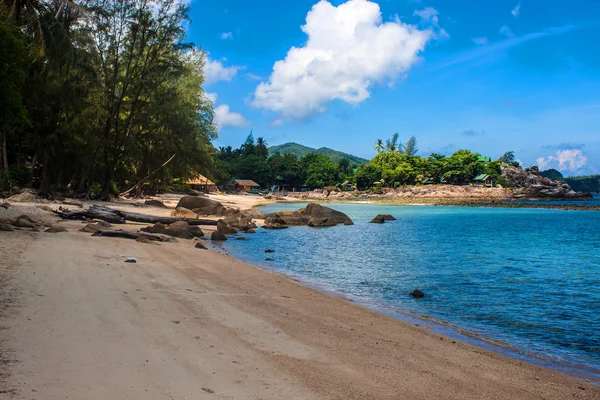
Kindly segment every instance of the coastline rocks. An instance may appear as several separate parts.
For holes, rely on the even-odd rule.
[[[28,216],[20,216],[11,224],[14,226],[24,228],[31,228],[35,229],[36,227],[34,223],[32,221]]]
[[[411,296],[415,297],[416,298],[423,298],[425,296],[424,292],[418,289],[415,289],[412,293],[411,291]]]
[[[268,253],[273,253],[276,252],[272,249],[267,249],[263,252]]]
[[[156,234],[162,234],[173,237],[178,238],[187,239],[191,239],[195,236],[189,231],[191,229],[190,225],[183,221],[179,221],[172,224],[166,226],[160,223],[140,229],[141,232]]]
[[[197,214],[205,216],[210,215],[215,215],[219,216],[224,214],[225,208],[220,202],[211,199],[206,197],[194,196],[183,196],[179,201],[176,208],[182,207],[192,211]]]
[[[217,230],[217,231],[212,232],[211,237],[211,241],[226,241],[227,239],[227,238],[223,232]]]
[[[282,229],[288,226],[294,226],[305,225],[315,227],[321,227],[334,226],[338,224],[351,225],[353,224],[352,220],[345,214],[327,207],[321,206],[320,204],[310,203],[306,208],[295,211],[282,211],[266,215],[264,229]]]
[[[539,175],[539,169],[535,167],[524,169],[517,168],[512,166],[506,166],[502,172],[502,177],[513,189],[514,199],[522,199],[526,198],[533,199],[551,198],[558,199],[591,199],[592,195],[588,193],[578,192],[573,191],[569,185],[563,181],[558,181]]]
[[[198,249],[207,250],[208,248],[201,242],[196,242],[194,247]]]
[[[3,209],[7,209],[11,206],[10,205],[9,203],[2,203],[1,205],[0,203],[0,207],[5,208]]]
[[[395,220],[397,219],[390,214],[378,214],[374,219],[369,222],[372,223],[383,223],[386,221],[390,221]]]
[[[177,218],[194,219],[198,219],[198,215],[189,209],[188,209],[184,207],[177,207],[176,210],[175,210],[171,212],[171,216]]]

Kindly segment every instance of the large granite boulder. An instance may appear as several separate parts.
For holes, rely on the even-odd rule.
[[[511,166],[505,166],[502,172],[502,177],[513,190],[514,198],[519,199],[529,198],[534,199],[541,199],[545,198],[558,199],[592,199],[591,194],[587,193],[573,191],[569,185],[563,181],[555,180],[539,175],[539,169],[535,167],[524,169]]]
[[[305,225],[313,227],[321,227],[334,226],[338,224],[351,225],[353,224],[352,220],[345,214],[327,207],[314,203],[310,203],[306,208],[295,211],[283,211],[265,215],[265,223],[264,227],[267,229],[277,229],[286,226],[292,226]]]
[[[197,214],[205,216],[210,215],[215,215],[219,216],[224,214],[225,208],[220,202],[211,199],[206,197],[194,196],[184,196],[179,201],[176,208],[182,207],[192,211]]]

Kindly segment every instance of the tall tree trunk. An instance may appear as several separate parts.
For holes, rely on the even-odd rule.
[[[110,192],[110,186],[112,175],[110,164],[109,166],[107,162],[105,168],[105,172],[103,186],[103,190],[101,198],[102,201],[108,201],[111,199],[109,198]]]
[[[39,192],[44,197],[50,194],[50,175],[51,161],[49,156],[45,156],[43,165],[42,174],[41,184]]]
[[[3,132],[2,143],[2,148],[3,168],[5,173],[8,174],[9,170],[8,163],[8,155],[6,138],[7,134],[6,132]]]

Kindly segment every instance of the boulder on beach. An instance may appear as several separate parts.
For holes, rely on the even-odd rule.
[[[222,232],[217,230],[217,231],[212,232],[211,236],[211,240],[214,241],[226,241],[227,239],[226,235]]]
[[[205,245],[201,242],[196,242],[194,247],[196,248],[205,250],[208,249],[206,245]]]
[[[9,203],[2,203],[1,205],[0,203],[0,207],[6,209],[7,209],[11,206],[10,205]]]
[[[27,202],[32,203],[39,202],[39,199],[33,194],[29,192],[22,192],[24,193],[17,194],[10,197],[7,199],[11,202]]]
[[[191,226],[184,221],[179,221],[169,225],[158,223],[152,226],[148,226],[139,230],[139,231],[154,234],[161,234],[177,238],[187,239],[191,239],[195,236],[188,231]]]
[[[282,211],[266,215],[264,228],[269,229],[281,229],[282,227],[304,225],[315,227],[321,227],[334,226],[338,224],[351,225],[353,224],[352,220],[345,214],[339,211],[314,203],[310,203],[306,208],[295,211]]]
[[[175,210],[171,212],[171,216],[176,218],[193,219],[198,219],[198,215],[189,209],[188,209],[184,207],[177,207],[176,210]]]
[[[220,202],[211,199],[207,197],[193,196],[183,196],[179,201],[176,208],[183,207],[192,211],[196,214],[206,216],[211,215],[215,215],[219,216],[224,214],[225,208]]]
[[[11,224],[14,226],[24,228],[31,228],[35,229],[37,227],[36,226],[28,216],[20,216]]]

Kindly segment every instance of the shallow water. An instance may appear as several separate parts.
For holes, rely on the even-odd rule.
[[[356,225],[324,228],[295,227],[279,231],[260,230],[245,241],[228,240],[224,246],[235,256],[299,278],[320,287],[346,296],[366,305],[415,313],[447,322],[468,332],[515,346],[523,351],[600,370],[600,212],[535,209],[506,209],[459,207],[394,206],[341,204],[329,206],[347,213]],[[381,225],[368,223],[377,213],[390,213],[398,219]],[[262,208],[264,212],[302,208],[304,204],[272,204]],[[415,299],[408,295],[416,287],[427,293],[424,299]],[[272,254],[264,254],[266,247],[276,251]],[[264,261],[267,256],[275,261]]]

